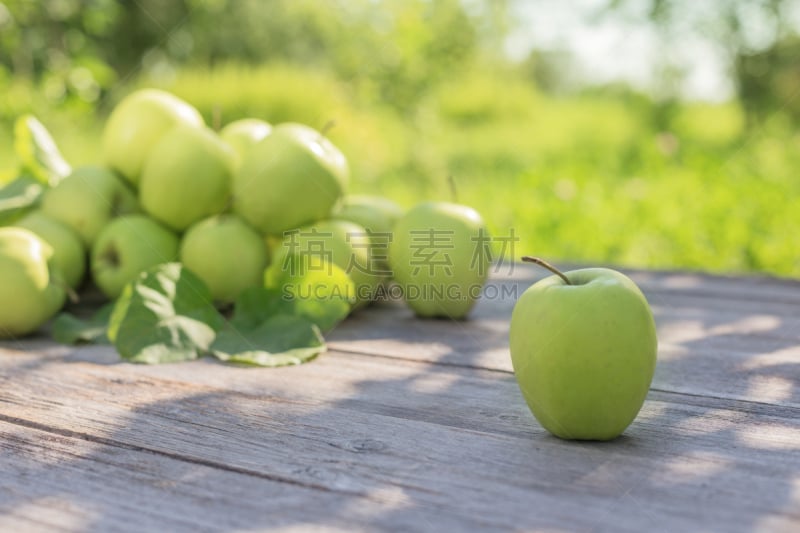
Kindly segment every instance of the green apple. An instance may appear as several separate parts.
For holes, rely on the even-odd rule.
[[[272,129],[271,125],[265,121],[253,118],[247,118],[228,123],[220,132],[220,137],[232,147],[237,156],[237,165],[241,162],[248,151],[255,145],[271,133]]]
[[[371,252],[372,244],[365,229],[351,222],[340,220],[328,220],[287,233],[281,244],[275,251],[275,256],[270,270],[279,271],[268,275],[277,278],[280,270],[287,268],[287,255],[308,255],[311,260],[307,261],[309,269],[315,268],[324,269],[327,262],[336,265],[350,276],[354,284],[356,307],[364,305],[374,299],[384,277],[377,272]]]
[[[348,165],[344,155],[323,135],[310,127],[298,124],[288,123],[276,126],[271,133],[249,150],[234,178],[234,210],[262,233],[276,235],[327,218],[345,190],[349,177]]]
[[[73,229],[80,237],[87,249],[91,247],[100,231],[116,216],[137,212],[139,208],[134,193],[111,171],[102,167],[85,166],[76,169],[68,176],[43,195],[41,209],[46,215],[59,221]]]
[[[395,202],[385,197],[368,195],[349,195],[344,198],[334,217],[338,219],[347,220],[355,223],[374,233],[390,233],[398,219],[403,216],[403,209]]]
[[[172,94],[157,89],[143,89],[130,94],[118,104],[111,114],[103,132],[103,148],[107,164],[116,170],[132,184],[137,185],[146,160],[152,148],[167,131],[180,124],[197,127],[203,126],[203,119],[195,108]]]
[[[489,271],[490,255],[489,245],[490,238],[481,215],[471,207],[445,202],[425,202],[414,207],[395,223],[389,255],[392,274],[401,287],[407,304],[419,317],[445,317],[460,319],[467,315],[480,295]]]
[[[141,176],[139,195],[143,209],[154,218],[176,231],[186,230],[192,224],[210,216],[223,212],[229,204],[234,154],[231,148],[210,129],[184,126],[178,126],[163,136],[151,151]]]
[[[267,247],[268,253],[270,257],[274,257],[281,246],[283,242],[282,236],[270,235],[263,236],[263,241]]]
[[[53,263],[61,272],[66,283],[73,289],[77,288],[83,279],[86,267],[86,250],[78,234],[66,225],[37,210],[30,213],[15,223],[15,226],[30,230],[53,248]]]
[[[126,284],[135,279],[141,272],[159,264],[174,261],[178,255],[179,239],[175,234],[155,221],[143,215],[130,215],[116,218],[101,232],[91,251],[91,270],[95,283],[108,298],[114,299],[121,293]]]
[[[397,221],[403,214],[402,208],[395,202],[385,197],[365,195],[352,195],[345,197],[333,218],[351,221],[363,227],[369,232],[373,245],[373,250],[382,271],[389,273],[388,252],[392,239],[392,231]]]
[[[206,283],[215,301],[227,303],[233,302],[244,289],[261,286],[263,273],[269,262],[267,246],[259,234],[236,215],[229,214],[208,218],[190,227],[184,236],[180,246],[180,261]]]
[[[657,341],[655,324],[648,302],[634,282],[622,273],[603,268],[590,268],[561,273],[539,259],[523,258],[537,263],[557,273],[532,285],[519,298],[513,311],[510,328],[510,351],[516,378],[528,406],[545,429],[560,438],[586,440],[609,440],[619,436],[634,419],[642,406],[652,379],[656,363]]]
[[[60,309],[64,303],[66,296],[64,288],[65,284],[52,258],[53,252],[51,247],[30,231],[22,228],[4,227],[0,229],[0,300],[0,338],[12,338],[29,334],[37,329]]]

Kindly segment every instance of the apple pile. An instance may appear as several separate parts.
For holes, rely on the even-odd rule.
[[[111,341],[125,360],[146,363],[176,362],[211,355],[228,363],[264,366],[300,364],[325,351],[323,335],[354,310],[363,309],[395,287],[418,317],[462,318],[470,312],[486,280],[490,258],[488,233],[480,215],[473,208],[446,202],[424,202],[405,212],[389,198],[345,195],[350,173],[345,155],[320,132],[300,123],[273,125],[251,118],[232,122],[218,132],[206,127],[196,109],[169,93],[150,89],[132,93],[112,112],[102,136],[105,165],[70,168],[46,130],[34,117],[23,117],[15,124],[15,149],[23,165],[19,177],[0,190],[0,338],[15,338],[35,331],[93,284],[109,302],[87,320],[62,312],[50,328],[55,339],[66,343]],[[653,378],[657,346],[655,323],[645,296],[627,276],[609,269],[586,269],[563,273],[539,258],[522,258],[551,270],[555,274],[532,285],[517,301],[510,323],[510,354],[519,386],[533,414],[550,433],[566,439],[607,440],[619,436],[638,414]]]
[[[213,353],[227,360],[260,363],[268,354],[282,361],[298,362],[297,350],[319,347],[319,330],[328,329],[354,309],[362,309],[385,292],[388,280],[393,278],[413,311],[421,317],[446,316],[460,319],[469,312],[487,276],[489,256],[474,253],[487,229],[479,214],[469,207],[441,202],[425,202],[405,213],[389,198],[346,195],[350,172],[345,155],[320,132],[296,122],[273,126],[254,117],[232,122],[217,132],[206,126],[197,110],[173,94],[148,88],[128,95],[112,112],[102,134],[103,166],[70,167],[43,126],[32,117],[22,117],[15,126],[15,148],[23,164],[19,177],[0,191],[0,338],[20,337],[35,331],[92,284],[113,304],[82,326],[104,332],[124,357],[151,363]],[[437,250],[421,251],[419,237],[434,231],[447,236],[447,270],[418,262]],[[78,323],[77,317],[60,315],[53,329]],[[245,339],[245,349],[233,346],[237,334]],[[84,332],[72,339],[85,341],[97,338]],[[229,321],[219,320],[221,309],[233,313]],[[419,290],[437,284],[441,290]]]

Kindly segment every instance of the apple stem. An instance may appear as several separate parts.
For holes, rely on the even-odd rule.
[[[80,299],[78,295],[71,287],[67,287],[67,292],[66,290],[69,299],[71,303],[75,304],[79,303]]]
[[[76,304],[80,302],[79,296],[75,290],[64,281],[59,279],[54,283],[63,290],[64,290],[69,300],[72,304]]]
[[[458,198],[456,182],[454,177],[451,173],[447,176],[447,180],[450,190],[451,198],[454,203],[458,203]]]
[[[220,131],[222,123],[221,111],[221,107],[219,104],[215,104],[212,109],[212,128],[216,131]]]
[[[521,261],[532,263],[542,267],[557,275],[562,278],[567,285],[572,285],[572,284],[565,274],[549,263],[541,258],[528,256],[523,256]]]
[[[332,119],[327,121],[321,129],[320,132],[321,135],[324,136],[336,125],[336,121]]]

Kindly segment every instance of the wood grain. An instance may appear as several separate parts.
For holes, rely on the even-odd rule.
[[[401,305],[389,304],[368,308],[343,324],[332,336],[334,349],[314,363],[292,368],[246,370],[205,361],[175,365],[139,366],[120,363],[111,347],[62,347],[42,338],[0,343],[0,530],[184,531],[289,529],[438,531],[447,530],[674,531],[797,531],[800,527],[800,351],[796,317],[786,311],[800,301],[799,284],[774,280],[726,279],[688,274],[633,272],[655,307],[661,344],[656,382],[640,415],[622,438],[610,443],[568,443],[547,435],[530,416],[509,370],[506,325],[514,301],[482,300],[469,322],[415,320]],[[536,275],[517,273],[496,283],[526,287]]]
[[[286,528],[301,530],[345,531],[350,529],[389,528],[416,529],[432,519],[447,527],[462,529],[471,524],[457,517],[422,511],[416,516],[395,516],[389,512],[397,505],[390,492],[362,498],[355,495],[290,485],[246,473],[182,460],[109,441],[100,443],[0,421],[0,467],[4,475],[0,488],[0,531],[191,531],[200,532]]]
[[[396,491],[422,513],[431,506],[462,521],[491,515],[493,527],[554,527],[640,530],[668,519],[678,529],[700,524],[712,527],[724,512],[730,517],[721,530],[741,530],[754,517],[787,520],[800,519],[790,513],[800,504],[793,492],[796,480],[786,472],[796,472],[800,430],[795,409],[768,412],[746,402],[742,406],[703,398],[680,402],[673,396],[655,394],[625,439],[602,445],[564,443],[546,435],[532,420],[519,400],[515,383],[507,375],[339,354],[326,355],[318,364],[263,372],[240,392],[147,376],[167,367],[106,366],[68,359],[34,366],[19,353],[20,373],[4,365],[0,418],[22,425],[35,421],[56,432],[103,443],[112,443],[209,466],[220,467],[301,486],[341,492],[355,498]],[[703,516],[673,518],[702,495],[705,507]],[[607,515],[575,518],[585,509],[616,509]],[[706,494],[707,483],[725,483],[726,492]],[[238,371],[210,363],[199,363],[204,371]],[[529,514],[531,500],[543,507],[534,517]],[[629,520],[625,528],[618,527],[619,512]],[[330,380],[334,368],[343,368],[338,380]]]
[[[733,279],[684,274],[659,274],[628,272],[641,285],[653,308],[659,332],[659,360],[653,387],[659,390],[780,404],[800,406],[800,300],[800,283],[782,280],[748,279]],[[508,351],[508,325],[515,299],[510,298],[482,299],[467,321],[440,320],[430,321],[417,320],[402,304],[391,303],[363,310],[340,326],[330,335],[331,345],[341,351],[511,372],[511,363]],[[492,283],[517,289],[504,294],[518,295],[538,277],[529,267],[517,267],[515,280],[501,279]],[[760,291],[769,294],[781,292],[785,301],[797,300],[798,304],[765,304],[754,298]],[[671,286],[691,286],[690,281],[712,285],[713,291],[692,286],[691,294],[675,295]],[[711,296],[696,296],[697,292],[711,292],[725,289],[733,291],[725,302]]]

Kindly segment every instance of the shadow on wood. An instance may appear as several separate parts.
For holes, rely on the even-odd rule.
[[[782,303],[770,303],[771,284],[761,303],[752,287],[739,281],[728,293],[725,279],[699,277],[698,286],[674,288],[668,274],[643,273],[640,281],[656,312],[662,348],[654,387],[640,416],[621,438],[609,443],[575,443],[558,440],[543,431],[529,414],[510,371],[507,348],[507,321],[514,301],[482,300],[470,322],[417,321],[404,308],[392,305],[364,310],[332,335],[334,350],[311,364],[291,368],[242,370],[208,361],[153,367],[118,364],[112,349],[105,347],[70,349],[35,340],[5,347],[0,354],[0,443],[2,529],[132,530],[167,529],[175,531],[263,529],[277,527],[358,529],[443,530],[508,529],[749,531],[754,529],[795,530],[800,524],[800,445],[800,337]],[[498,282],[527,287],[532,276],[521,276]],[[784,300],[800,296],[781,285]],[[725,306],[713,292],[726,293]]]

